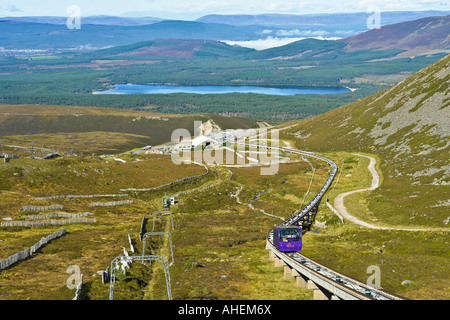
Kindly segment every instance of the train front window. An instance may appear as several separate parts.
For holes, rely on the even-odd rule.
[[[300,232],[298,228],[284,228],[280,229],[280,239],[283,239],[284,241],[289,240],[293,241],[291,240],[297,241],[301,239],[301,237]],[[284,240],[285,239],[287,240]]]

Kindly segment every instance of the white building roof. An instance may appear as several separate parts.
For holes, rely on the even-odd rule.
[[[211,142],[215,142],[215,140],[213,140],[205,136],[198,136],[192,140],[192,146],[195,147],[204,143],[205,142],[209,141]]]

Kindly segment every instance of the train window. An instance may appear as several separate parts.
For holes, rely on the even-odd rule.
[[[296,239],[296,240],[301,238],[300,230],[297,228],[280,228],[280,238]]]

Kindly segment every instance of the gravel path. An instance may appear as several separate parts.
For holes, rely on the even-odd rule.
[[[350,214],[344,204],[344,198],[348,195],[361,192],[370,191],[375,189],[379,186],[379,182],[380,178],[378,173],[375,168],[376,160],[372,157],[359,154],[355,154],[355,155],[368,158],[370,161],[368,168],[372,175],[372,182],[370,187],[351,191],[340,194],[334,199],[334,207],[344,218],[346,220],[351,222],[371,229],[390,230],[417,231],[449,231],[448,229],[436,228],[412,228],[390,227],[384,227],[371,224],[363,221]]]

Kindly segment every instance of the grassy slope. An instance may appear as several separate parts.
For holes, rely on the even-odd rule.
[[[24,204],[45,205],[58,202],[64,205],[64,212],[93,212],[98,223],[67,225],[68,234],[44,247],[35,256],[0,273],[1,299],[72,299],[74,292],[66,288],[66,270],[69,265],[79,265],[84,276],[85,294],[88,299],[108,299],[109,286],[101,284],[100,277],[93,275],[98,271],[106,268],[114,257],[122,254],[122,247],[128,248],[127,234],[131,235],[138,255],[142,245],[137,239],[143,214],[161,209],[161,198],[164,193],[170,194],[199,187],[218,179],[220,184],[216,188],[177,198],[182,203],[170,209],[174,212],[175,231],[171,231],[167,218],[157,218],[155,231],[165,230],[173,233],[175,256],[175,265],[170,268],[174,299],[312,299],[311,291],[297,289],[293,283],[282,281],[283,275],[267,258],[267,252],[264,248],[266,232],[279,220],[269,217],[238,203],[229,195],[241,185],[245,186],[240,198],[244,202],[250,202],[255,193],[270,186],[270,192],[261,195],[254,205],[286,217],[299,205],[289,200],[299,188],[306,189],[311,175],[298,176],[298,171],[309,171],[308,163],[282,165],[276,179],[260,176],[258,168],[236,169],[233,180],[229,181],[229,172],[223,168],[215,168],[218,177],[212,172],[204,178],[160,191],[138,194],[133,205],[101,208],[89,208],[87,204],[98,199],[67,199],[51,201],[31,201],[29,196],[62,194],[80,194],[117,193],[120,188],[153,186],[205,171],[201,166],[184,165],[180,166],[172,164],[169,156],[139,155],[142,161],[123,164],[93,157],[73,158],[63,158],[47,161],[43,160],[19,159],[0,166],[1,181],[7,183],[0,185],[0,218],[11,217],[15,220],[22,220],[31,212],[20,212],[19,208]],[[120,276],[116,286],[115,299],[166,299],[164,279],[157,263],[151,270],[136,262],[125,278]],[[63,227],[14,228],[4,227],[0,229],[0,260],[34,243],[44,236]],[[147,254],[167,254],[167,240],[162,245],[158,239],[148,242]],[[316,187],[326,178],[326,171],[318,169]],[[117,155],[130,162],[137,157],[132,155]],[[147,224],[147,231],[152,231],[152,219]],[[280,184],[289,177],[287,185]]]
[[[189,130],[194,136],[194,121],[200,121],[204,123],[211,119],[223,129],[245,129],[257,126],[256,121],[251,119],[235,117],[225,117],[214,114],[198,114],[185,116],[137,111],[110,109],[106,108],[25,105],[14,106],[1,104],[0,109],[0,136],[6,143],[32,147],[30,143],[35,142],[37,147],[44,144],[48,147],[54,145],[62,151],[68,152],[73,146],[79,152],[97,153],[120,152],[148,144],[157,145],[170,140],[172,132],[176,129],[183,128]],[[52,136],[46,136],[49,132]]]
[[[341,40],[349,45],[347,49],[352,51],[357,50],[375,50],[398,49],[408,50],[407,54],[402,54],[403,57],[413,56],[419,53],[431,52],[434,49],[442,50],[447,49],[449,45],[448,30],[450,23],[450,16],[445,16],[441,17],[435,16],[411,21],[388,25],[378,29],[373,29],[358,35]]]
[[[449,177],[448,173],[449,141],[448,123],[449,115],[449,73],[450,55],[396,85],[377,94],[313,118],[294,122],[298,124],[281,135],[298,148],[317,151],[334,160],[343,170],[337,187],[327,194],[332,204],[336,195],[343,192],[369,186],[371,179],[367,169],[368,160],[351,154],[356,153],[371,155],[378,160],[377,168],[381,175],[381,187],[369,193],[356,194],[346,198],[345,203],[350,212],[368,223],[391,226],[414,226],[447,228],[448,212]],[[335,215],[323,203],[316,220],[327,223],[327,229],[318,228],[319,233],[306,233],[304,254],[332,268],[363,281],[369,276],[367,266],[376,265],[381,268],[381,285],[385,289],[412,299],[448,299],[449,272],[448,231],[424,232],[382,231],[367,229],[348,223],[340,225]],[[408,279],[410,284],[401,284]]]
[[[157,208],[150,206],[147,201],[135,197],[121,198],[66,199],[50,201],[42,201],[30,200],[31,196],[44,196],[60,194],[118,194],[120,188],[139,187],[150,187],[202,173],[206,170],[200,166],[186,165],[174,165],[169,157],[156,155],[139,155],[140,161],[136,162],[136,156],[122,155],[129,163],[123,163],[91,157],[74,158],[61,158],[49,161],[43,160],[21,159],[0,165],[0,218],[11,217],[15,220],[24,220],[25,216],[35,212],[22,212],[18,210],[24,205],[45,205],[56,203],[64,204],[64,212],[92,212],[98,223],[67,225],[68,234],[42,248],[35,256],[8,269],[0,272],[1,299],[71,299],[74,293],[66,288],[67,275],[66,270],[69,265],[79,265],[85,277],[86,291],[88,292],[93,280],[102,290],[93,292],[91,299],[107,299],[107,286],[102,286],[101,281],[93,276],[98,270],[105,269],[113,258],[123,252],[122,247],[128,247],[127,233],[130,233],[134,241],[137,237],[143,215]],[[3,227],[0,231],[0,259],[4,259],[13,254],[30,246],[49,234],[63,228],[63,226],[48,226],[31,228]],[[90,208],[89,203],[97,201],[113,201],[133,198],[134,204],[123,206]],[[159,191],[153,195],[159,200],[163,197]],[[207,175],[200,183],[211,180],[211,175]],[[194,181],[184,185],[185,188],[199,183]]]
[[[296,290],[290,282],[276,281],[274,285],[266,286],[267,281],[281,280],[282,272],[276,273],[264,256],[264,237],[270,227],[278,221],[236,204],[235,200],[227,195],[241,185],[245,186],[240,200],[249,201],[253,195],[270,184],[270,192],[261,195],[255,206],[277,214],[289,215],[296,207],[309,182],[310,175],[299,176],[299,172],[307,172],[309,165],[282,167],[278,176],[270,181],[256,175],[253,169],[239,169],[231,182],[227,181],[228,172],[218,170],[222,182],[219,187],[181,199],[184,203],[175,210],[176,229],[174,236],[176,263],[173,270],[173,285],[175,298],[219,298],[266,299],[283,298],[287,299],[312,298],[307,293]],[[319,233],[310,232],[305,237],[305,253],[333,268],[363,280],[368,276],[365,272],[368,265],[375,264],[382,266],[382,287],[412,298],[448,298],[448,255],[445,244],[449,240],[446,233],[420,233],[368,231],[351,225],[338,226],[332,217],[330,227]],[[71,299],[73,295],[65,286],[67,265],[78,264],[86,275],[88,294],[91,299],[107,299],[107,286],[102,286],[99,277],[90,277],[97,271],[106,267],[111,259],[119,254],[127,245],[126,234],[137,235],[142,214],[157,208],[162,192],[139,197],[139,202],[131,207],[94,211],[100,221],[95,225],[71,225],[68,236],[47,246],[37,256],[1,273],[0,280],[5,293],[4,299],[46,298],[50,299],[61,298]],[[346,159],[345,171],[334,193],[359,187],[370,179],[364,169],[368,163],[336,150],[351,150],[375,154],[381,162],[384,186],[391,178],[389,168],[384,163],[389,154],[383,146],[374,144],[375,138],[349,135],[348,141],[335,139],[357,128],[368,130],[376,126],[363,111],[371,101],[373,107],[385,97],[390,101],[389,90],[367,100],[361,101],[310,120],[303,121],[286,136],[299,147],[327,151],[326,155],[335,160]],[[4,214],[20,216],[17,210],[30,192],[60,193],[63,186],[68,193],[82,186],[86,192],[114,191],[116,187],[99,175],[99,160],[81,160],[76,165],[63,159],[41,163],[55,168],[46,173],[36,169],[33,160],[21,159],[3,166],[3,182],[10,182],[1,195]],[[156,283],[146,288],[149,272],[136,264],[136,268],[118,285],[117,298],[165,298],[163,278],[155,275]],[[59,228],[2,229],[2,257],[20,250]],[[162,163],[155,171],[150,164],[142,164],[150,174],[142,175],[140,182],[146,185],[145,176],[165,183],[167,173],[178,175],[183,173],[177,170],[168,170]],[[114,164],[115,177],[124,183],[130,175],[135,177],[141,168],[138,161],[137,167]],[[382,188],[370,194],[366,203],[363,198],[357,200],[363,208],[372,208],[373,196],[379,192],[388,196],[396,196]],[[46,190],[37,185],[45,174],[56,175]],[[69,202],[68,209],[79,212],[89,202]],[[316,172],[315,191],[322,184],[327,172]],[[314,131],[318,121],[325,122],[329,131]],[[57,178],[63,173],[71,173],[74,180],[68,186],[66,179]],[[415,224],[441,225],[439,221],[422,219]],[[446,68],[438,65],[432,69],[437,78]],[[36,292],[33,285],[44,284],[45,295]],[[422,194],[412,199],[420,211]],[[399,193],[408,191],[407,185],[395,185]],[[412,286],[404,287],[399,284],[406,279],[413,281]],[[7,191],[12,185],[20,187],[18,193]],[[322,222],[328,214],[322,209],[319,218]],[[412,78],[404,82],[419,88]],[[312,132],[310,138],[298,138],[294,133],[306,136]],[[382,217],[378,218],[391,224],[396,222]],[[288,184],[280,185],[285,178],[289,178]],[[421,132],[415,139],[427,136]],[[441,90],[436,79],[436,91]],[[395,201],[389,200],[388,205],[393,206]],[[380,215],[379,211],[371,210],[373,214]]]
[[[449,117],[449,83],[450,55],[396,85],[374,95],[310,119],[299,121],[297,126],[289,129],[286,137],[293,140],[298,148],[320,151],[333,151],[345,150],[375,154],[379,157],[381,170],[384,177],[383,185],[369,196],[369,208],[380,220],[391,224],[445,226],[444,220],[448,217],[448,208],[443,204],[447,199],[450,179],[448,169],[449,141],[448,121]]]

